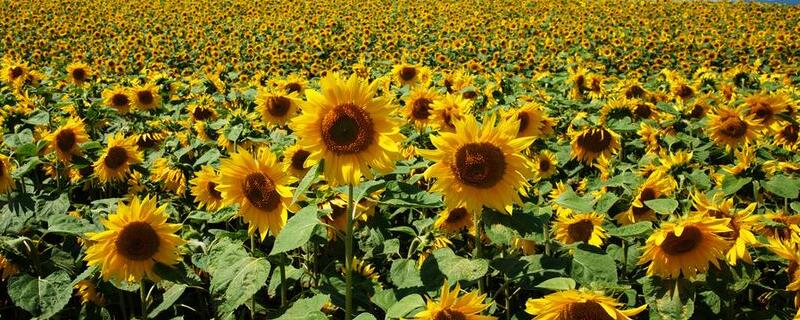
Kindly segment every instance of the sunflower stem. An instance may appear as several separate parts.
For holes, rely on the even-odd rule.
[[[282,263],[281,262],[279,272],[280,270],[281,286],[281,307],[285,307],[287,303],[287,290],[286,277],[285,264],[287,263]],[[287,259],[288,261],[288,255],[284,255]]]
[[[482,259],[483,255],[482,235],[483,231],[483,226],[482,222],[480,218],[481,214],[477,213],[473,213],[473,217],[476,226],[475,245],[476,248],[475,259]],[[482,277],[478,279],[478,287],[480,292],[483,293],[485,288],[484,287],[484,278]]]
[[[125,301],[125,298],[121,290],[119,296],[118,294],[119,299],[120,309],[122,314],[122,318],[123,320],[127,320],[128,319],[127,308]]]
[[[623,278],[627,279],[627,260],[628,256],[627,249],[627,243],[624,239],[622,242],[623,259],[622,262],[622,266]]]
[[[255,235],[254,233],[250,235],[250,242],[251,256],[255,257],[255,253],[256,249],[255,244]],[[255,319],[255,294],[250,300],[250,311],[251,319]]]
[[[543,225],[544,244],[545,246],[545,256],[549,256],[551,252],[549,234],[548,225],[549,227],[549,221],[546,221]]]
[[[143,279],[140,285],[140,298],[142,313],[142,319],[147,319],[148,317],[147,311],[148,307],[148,304],[146,292],[146,283]]]
[[[345,303],[346,307],[345,315],[345,319],[348,320],[352,319],[353,310],[352,293],[352,272],[353,250],[353,215],[355,211],[353,193],[354,195],[354,187],[352,183],[348,187],[348,207],[346,223],[345,246],[345,267],[346,289],[346,299]]]

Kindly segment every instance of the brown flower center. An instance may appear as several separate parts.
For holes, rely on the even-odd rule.
[[[698,118],[702,117],[705,113],[705,109],[702,105],[698,103],[699,104],[694,104],[690,113],[690,118]]]
[[[543,157],[539,159],[538,167],[540,172],[547,172],[552,166],[552,164],[548,158]]]
[[[311,153],[305,150],[298,150],[292,155],[291,160],[291,166],[296,170],[304,170],[305,168],[305,162]]]
[[[419,98],[413,102],[412,107],[412,116],[417,120],[426,120],[430,117],[430,113],[431,109],[430,104],[433,102],[427,98]]]
[[[221,193],[216,189],[217,185],[217,183],[213,182],[208,182],[207,186],[207,190],[212,197],[212,198],[217,199],[222,199]]]
[[[791,124],[790,124],[786,126],[781,130],[781,136],[786,140],[791,143],[794,143],[798,142],[798,138],[800,134],[800,126]]]
[[[530,117],[527,112],[519,112],[517,115],[517,119],[519,120],[519,124],[518,133],[522,133],[523,132],[527,129],[530,124]]]
[[[635,98],[639,98],[643,96],[645,92],[644,89],[637,85],[632,85],[625,93],[625,97],[629,99]]]
[[[74,131],[70,129],[71,130],[62,130],[57,134],[55,138],[58,149],[63,152],[68,152],[72,150],[76,143],[76,135]]]
[[[267,176],[260,172],[256,172],[248,175],[245,179],[242,186],[244,195],[255,208],[265,211],[271,211],[278,207],[280,203],[280,197],[273,183]]]
[[[751,108],[750,113],[755,115],[755,118],[760,120],[764,122],[768,122],[773,118],[774,114],[772,107],[766,103],[758,103]]]
[[[275,96],[269,98],[266,102],[267,108],[267,112],[274,117],[282,117],[286,116],[291,106],[292,101],[288,98],[283,96]]]
[[[594,301],[588,301],[584,302],[573,302],[564,307],[560,313],[559,319],[580,320],[614,320],[614,318],[610,317],[603,307],[598,303]]]
[[[289,93],[298,92],[302,90],[302,86],[300,84],[292,82],[285,85],[285,88],[288,94]]]
[[[201,121],[207,120],[213,116],[213,111],[210,109],[203,107],[196,107],[193,112],[193,116],[196,120]]]
[[[637,117],[645,119],[649,118],[652,114],[652,110],[648,105],[641,103],[640,103],[636,105],[634,112],[634,113]]]
[[[460,311],[454,310],[448,308],[438,311],[434,317],[433,320],[466,320],[468,319],[466,315]]]
[[[105,166],[111,169],[116,169],[122,166],[127,163],[129,156],[125,148],[119,146],[115,146],[110,148],[105,156],[104,161]]]
[[[462,93],[462,98],[470,100],[474,99],[477,97],[477,93],[474,91],[470,90]]]
[[[153,103],[155,99],[155,98],[152,92],[148,90],[146,90],[136,91],[136,95],[139,102],[144,105],[149,105]]]
[[[670,232],[660,246],[665,253],[669,255],[680,255],[691,251],[697,247],[703,241],[703,234],[699,228],[692,226],[686,226],[680,236],[676,236],[674,232]]]
[[[115,246],[119,254],[130,260],[138,261],[142,261],[150,259],[158,252],[160,241],[158,235],[149,223],[141,221],[128,223],[119,233],[115,242]]]
[[[111,101],[113,106],[118,107],[123,107],[127,106],[130,102],[130,100],[127,95],[121,93],[117,93],[112,96]]]
[[[10,70],[10,75],[11,80],[14,80],[20,77],[24,74],[24,70],[23,68],[19,66],[16,66]]]
[[[404,81],[410,81],[414,79],[418,73],[416,68],[412,67],[404,67],[400,70],[399,75],[399,77]]]
[[[593,153],[601,153],[607,150],[612,143],[613,139],[612,135],[604,128],[600,128],[598,129],[591,129],[583,133],[579,136],[577,140],[577,144],[583,149],[587,150]]]
[[[482,142],[484,143],[469,143],[462,146],[456,151],[451,168],[456,177],[463,183],[478,188],[491,188],[502,180],[507,165],[505,159],[503,152],[496,146],[490,143]]]
[[[725,119],[722,123],[722,128],[721,133],[726,136],[732,138],[737,139],[743,137],[747,132],[748,126],[745,122],[740,120],[737,116],[730,116]]]
[[[464,208],[457,208],[449,211],[448,216],[446,220],[447,223],[455,223],[459,222],[466,217],[467,217],[468,213],[466,209]]]
[[[81,68],[77,68],[72,71],[72,78],[78,82],[82,82],[86,80],[86,76],[87,76],[86,70],[85,70]]]
[[[676,90],[675,92],[677,96],[683,99],[687,99],[693,96],[694,94],[694,90],[690,87],[686,85],[680,85]]]
[[[365,150],[372,144],[375,139],[375,130],[373,122],[368,113],[363,108],[349,103],[341,105],[335,107],[326,114],[322,121],[322,135],[323,141],[328,149],[338,154],[351,154],[360,152]]]
[[[594,227],[592,221],[588,219],[584,219],[577,222],[573,223],[568,226],[567,230],[569,237],[575,241],[580,242],[588,242],[591,237]]]

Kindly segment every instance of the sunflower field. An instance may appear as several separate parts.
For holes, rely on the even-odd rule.
[[[463,320],[800,319],[800,7],[752,2],[505,0],[268,0],[0,0],[0,179],[0,319],[392,319]]]

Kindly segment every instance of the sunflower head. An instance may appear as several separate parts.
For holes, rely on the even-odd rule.
[[[152,83],[142,85],[131,88],[132,105],[139,109],[144,110],[151,110],[156,109],[161,106],[161,96],[158,89],[157,85]]]
[[[400,85],[412,85],[421,84],[425,85],[429,83],[431,78],[431,74],[430,69],[421,66],[404,63],[393,66],[391,73],[396,83]]]
[[[440,296],[438,300],[428,299],[426,303],[426,309],[418,313],[414,317],[415,320],[441,320],[445,319],[484,320],[493,320],[497,318],[493,317],[480,315],[483,311],[489,308],[490,304],[483,303],[487,294],[481,294],[477,291],[473,291],[463,296],[459,297],[461,289],[460,284],[456,284],[455,288],[450,290],[449,283],[445,281],[441,290]]]
[[[550,294],[542,298],[528,300],[526,304],[526,312],[535,316],[534,320],[629,320],[646,309],[647,304],[633,309],[625,310],[619,309],[624,305],[615,299],[604,295],[600,293],[583,289],[579,290],[571,289],[573,290],[562,291]]]
[[[602,246],[604,240],[608,237],[605,230],[601,227],[604,220],[604,216],[597,213],[587,213],[585,214],[577,214],[559,215],[554,223],[554,227],[555,239],[564,244],[580,243],[584,243],[598,247]]]
[[[102,293],[98,292],[96,287],[94,283],[90,280],[81,280],[73,287],[77,290],[77,294],[80,298],[82,304],[86,304],[90,303],[101,306],[105,305],[105,298]]]
[[[539,154],[534,157],[533,162],[533,166],[535,173],[536,180],[546,179],[554,175],[557,171],[558,162],[554,153],[548,150],[542,150]]]
[[[752,115],[756,121],[765,126],[769,126],[778,118],[778,114],[782,113],[787,108],[787,99],[782,95],[755,94],[745,98],[745,103],[748,109],[747,115]]]
[[[774,144],[783,148],[789,151],[797,151],[800,147],[800,125],[786,121],[776,121],[771,127],[774,137]]]
[[[725,253],[730,248],[730,243],[723,238],[722,233],[731,232],[728,218],[718,219],[697,215],[696,215],[673,222],[666,222],[647,239],[644,252],[640,259],[639,264],[650,263],[647,273],[649,275],[656,275],[664,278],[693,277],[708,270],[710,264],[719,266],[718,260],[723,258]]]
[[[175,234],[182,226],[179,224],[173,224],[167,223],[166,205],[157,206],[156,199],[147,196],[143,199],[135,198],[128,205],[120,203],[116,212],[102,222],[106,230],[98,233],[88,233],[89,243],[84,260],[91,266],[96,265],[100,267],[103,278],[117,281],[138,282],[145,278],[152,280],[160,279],[153,270],[157,262],[169,266],[178,263],[181,259],[178,249],[185,241]]]
[[[129,89],[124,87],[116,86],[115,88],[109,89],[104,90],[102,95],[104,104],[109,107],[116,109],[119,113],[123,114],[128,113],[132,105],[132,93]]]
[[[408,121],[414,124],[419,130],[429,123],[433,112],[432,103],[438,99],[438,94],[431,89],[422,86],[418,86],[412,89],[405,101],[405,106],[403,110],[403,113]]]
[[[129,171],[131,165],[140,163],[142,160],[142,153],[139,151],[135,141],[131,138],[127,138],[121,133],[108,136],[108,144],[106,148],[99,159],[93,164],[94,172],[102,183],[107,183],[122,180]]]
[[[610,157],[620,150],[620,136],[609,128],[599,127],[596,128],[588,128],[578,131],[573,132],[571,143],[571,150],[573,157],[583,162],[589,163],[601,156]]]
[[[438,217],[434,224],[435,228],[451,233],[456,233],[465,230],[470,230],[474,227],[473,220],[473,214],[463,207],[447,209],[440,212]]]
[[[89,66],[84,63],[79,62],[77,63],[72,63],[67,66],[68,79],[73,83],[77,85],[80,85],[86,82],[92,75],[92,71]]]
[[[461,95],[453,94],[446,94],[438,98],[431,103],[432,113],[430,119],[436,129],[442,132],[451,132],[456,129],[454,123],[462,119],[469,114],[473,103],[470,100],[462,98]]]
[[[710,117],[708,124],[708,133],[712,140],[716,143],[723,146],[730,151],[742,145],[748,144],[756,139],[757,133],[761,127],[759,123],[755,120],[755,115],[746,115],[741,108],[734,109],[729,107],[723,107],[716,110]]]
[[[258,96],[256,100],[258,110],[261,114],[263,121],[266,123],[278,125],[285,125],[289,120],[295,116],[299,109],[300,100],[296,92],[289,93],[261,88],[258,93]]]
[[[50,134],[45,139],[49,141],[48,150],[55,152],[58,159],[68,163],[71,161],[73,155],[80,155],[81,153],[80,144],[87,142],[89,138],[85,131],[85,127],[81,119],[70,118],[66,123]]]
[[[283,153],[283,162],[284,170],[291,173],[294,176],[299,179],[304,177],[310,167],[311,167],[315,164],[308,160],[310,152],[304,149],[298,143],[286,149]]]

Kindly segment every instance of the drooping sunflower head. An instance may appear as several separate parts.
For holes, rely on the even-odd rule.
[[[774,253],[787,261],[787,265],[786,269],[789,276],[790,283],[787,285],[786,290],[791,291],[800,291],[800,250],[796,241],[786,241],[769,238],[769,244],[768,248]]]
[[[558,216],[553,227],[556,240],[564,244],[581,243],[585,243],[593,246],[600,247],[608,236],[602,225],[604,218],[603,214],[593,213],[586,213],[584,214],[573,214]]]
[[[800,125],[786,121],[776,121],[771,127],[774,139],[773,143],[777,146],[779,146],[789,151],[797,151],[800,147]]]
[[[308,160],[310,152],[304,149],[298,143],[286,149],[283,153],[283,160],[284,170],[299,179],[303,178],[308,171],[308,169],[314,165],[314,163]]]
[[[345,194],[337,194],[334,198],[330,199],[323,207],[330,210],[330,214],[322,218],[327,225],[334,226],[335,230],[329,228],[328,233],[329,239],[333,240],[337,239],[336,231],[344,232],[346,228],[348,209],[348,196]],[[355,224],[366,222],[375,212],[375,205],[380,194],[375,194],[362,198],[356,205],[355,213],[352,218]]]
[[[258,93],[258,96],[256,100],[257,108],[261,115],[264,122],[277,125],[284,125],[298,113],[300,100],[297,92],[289,93],[285,93],[280,91],[261,88]]]
[[[600,115],[599,119],[601,124],[606,124],[611,119],[616,119],[614,120],[622,119],[626,117],[633,119],[634,115],[634,106],[633,101],[625,99],[609,100],[600,110]]]
[[[105,303],[105,298],[103,294],[98,291],[94,283],[90,280],[81,280],[73,287],[77,290],[77,294],[80,298],[82,304],[87,304],[91,303],[102,307]]]
[[[461,95],[455,94],[445,94],[444,96],[440,96],[439,99],[434,100],[431,106],[432,108],[432,114],[430,119],[434,126],[436,128],[441,132],[451,132],[455,130],[454,122],[461,120],[471,112],[472,101],[462,98]]]
[[[109,89],[104,90],[102,95],[104,104],[109,107],[116,109],[119,113],[124,114],[128,113],[132,105],[132,92],[128,88],[117,86],[115,88]]]
[[[406,119],[415,125],[419,130],[430,122],[433,111],[432,103],[438,99],[438,94],[432,89],[422,86],[418,86],[412,89],[405,101],[405,105],[403,109],[403,113]]]
[[[72,156],[81,154],[80,144],[87,142],[89,138],[85,131],[85,127],[81,119],[70,118],[66,123],[47,136],[46,138],[49,142],[48,151],[54,151],[58,159],[68,163],[72,160]]]
[[[745,115],[740,108],[721,107],[712,114],[708,123],[708,134],[714,142],[725,147],[729,151],[742,145],[748,144],[755,140],[761,127],[756,121],[754,115]]]
[[[626,79],[620,81],[617,85],[617,91],[621,98],[630,99],[645,99],[648,93],[644,86],[636,79]]]
[[[636,308],[625,310],[619,309],[624,305],[615,299],[604,295],[604,294],[583,289],[578,290],[574,289],[550,294],[542,298],[534,299],[529,299],[526,304],[526,312],[535,316],[534,320],[629,320],[646,309],[648,305],[643,305]]]
[[[449,233],[457,233],[465,230],[469,230],[473,228],[473,214],[463,207],[457,208],[448,208],[440,212],[438,217],[434,224],[436,228]]]
[[[19,272],[19,267],[5,256],[0,253],[0,271],[2,271],[0,274],[0,279],[7,280],[11,277],[15,275]]]
[[[586,163],[589,163],[601,156],[610,157],[620,150],[620,136],[609,128],[599,127],[595,128],[588,128],[578,131],[573,132],[571,143],[571,152],[574,158]]]
[[[370,264],[366,261],[362,260],[357,257],[353,257],[351,270],[352,270],[354,274],[362,278],[362,279],[377,283],[379,280],[379,275],[376,271],[374,266]],[[343,275],[346,271],[345,266],[342,266],[340,270]]]
[[[426,303],[426,309],[418,313],[414,317],[415,320],[441,320],[445,319],[470,320],[494,320],[497,318],[490,316],[481,316],[480,314],[491,306],[483,302],[486,298],[486,294],[481,294],[477,291],[470,292],[463,296],[459,297],[461,289],[459,283],[450,291],[449,283],[445,280],[438,300],[428,299]]]
[[[218,115],[216,109],[215,111],[214,103],[210,96],[201,96],[196,102],[190,103],[187,107],[189,115],[192,121],[212,121],[217,119]]]
[[[223,205],[239,205],[238,213],[248,225],[248,231],[251,235],[258,231],[263,241],[269,231],[274,235],[278,234],[286,222],[293,195],[289,186],[295,179],[282,170],[274,154],[266,148],[258,149],[256,156],[241,148],[239,152],[233,154],[221,162],[219,183],[216,188],[221,194]]]
[[[558,163],[554,153],[548,150],[542,150],[539,154],[534,157],[533,162],[533,167],[535,171],[535,176],[536,180],[540,180],[549,178],[556,173]]]
[[[764,94],[755,94],[745,98],[745,103],[748,109],[747,114],[753,116],[755,120],[759,122],[761,125],[768,126],[778,119],[778,114],[782,113],[786,108],[788,102],[786,96],[779,94],[772,95]]]
[[[437,179],[431,189],[443,193],[448,207],[453,208],[464,207],[473,212],[481,212],[483,205],[499,211],[511,212],[513,205],[521,203],[519,193],[529,186],[528,180],[533,178],[532,162],[521,153],[534,141],[532,137],[516,138],[519,122],[501,121],[497,124],[494,117],[487,118],[481,126],[474,117],[466,117],[463,121],[455,121],[455,133],[446,132],[430,138],[436,150],[418,150],[424,157],[435,162],[424,174],[427,179]]]
[[[180,229],[182,225],[167,223],[166,205],[157,206],[156,199],[147,196],[143,199],[135,198],[128,205],[120,203],[116,212],[108,216],[107,220],[101,221],[107,230],[97,233],[88,233],[89,243],[84,260],[91,266],[99,265],[103,279],[111,279],[116,281],[139,282],[145,277],[151,280],[160,279],[153,270],[157,262],[169,266],[177,263],[182,259],[177,248],[186,242],[174,233]]]
[[[91,77],[93,73],[89,66],[81,62],[72,63],[67,66],[68,79],[73,83],[77,85],[80,85],[86,82]]]
[[[400,156],[400,142],[404,139],[399,130],[399,124],[392,114],[393,109],[390,98],[384,96],[376,98],[377,82],[370,83],[353,75],[346,79],[341,77],[335,72],[320,80],[321,91],[307,90],[306,95],[308,99],[303,105],[303,113],[293,119],[292,126],[295,132],[300,138],[299,144],[310,153],[308,160],[315,161],[324,160],[324,176],[332,185],[355,184],[359,182],[362,176],[372,177],[371,168],[383,173],[391,172]]]
[[[402,63],[394,66],[391,72],[395,82],[402,86],[403,85],[408,85],[412,86],[418,84],[422,84],[424,85],[430,83],[431,75],[430,69],[425,67],[406,63]]]
[[[144,110],[151,110],[156,109],[161,106],[161,96],[158,89],[157,85],[151,83],[141,85],[131,88],[132,105],[139,109]]]
[[[647,239],[644,252],[640,259],[639,264],[650,263],[647,274],[659,276],[663,278],[693,277],[708,270],[710,264],[720,267],[718,261],[723,258],[730,245],[721,234],[732,231],[728,226],[729,222],[728,218],[717,219],[699,215],[695,215],[687,218],[680,219],[674,222],[666,222]]]
[[[788,214],[780,209],[779,211],[773,211],[763,214],[764,224],[760,225],[757,229],[758,232],[767,238],[782,241],[794,241],[800,243],[800,215]]]
[[[122,180],[127,174],[131,165],[140,163],[142,160],[142,153],[139,151],[135,141],[130,138],[126,138],[121,132],[113,135],[108,136],[108,145],[97,161],[93,164],[94,172],[101,182],[105,184],[110,182]]]

